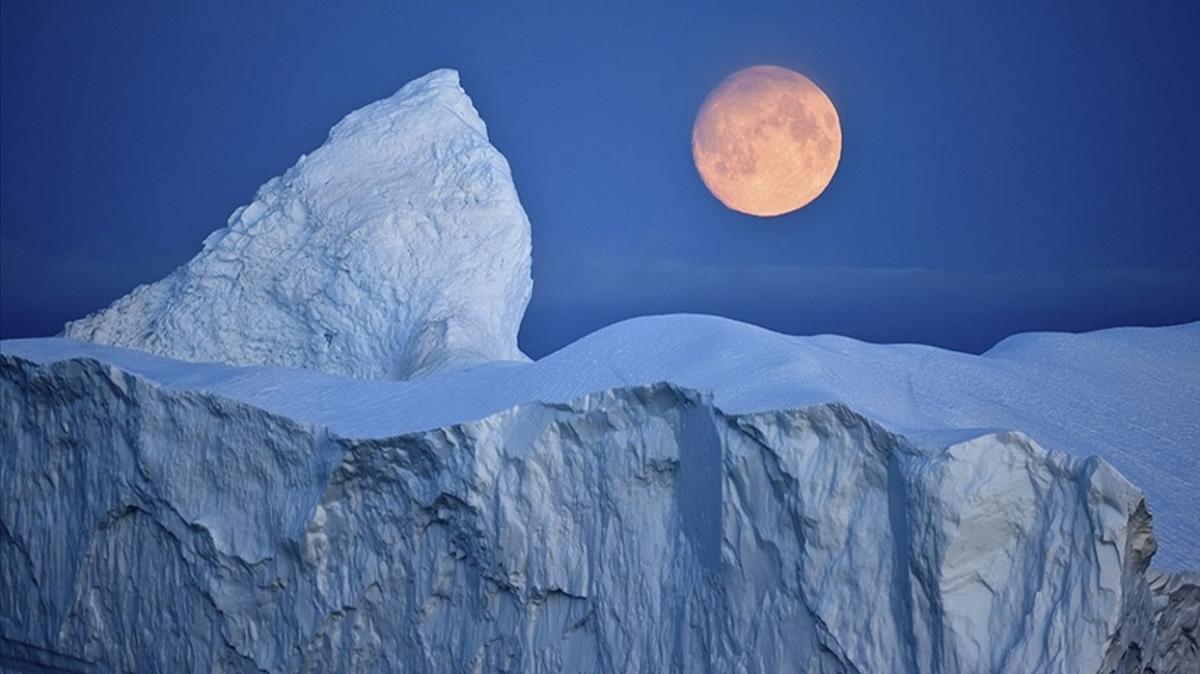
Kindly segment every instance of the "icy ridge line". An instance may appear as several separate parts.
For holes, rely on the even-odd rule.
[[[1144,496],[1104,461],[1045,450],[1021,433],[992,433],[940,449],[922,449],[837,403],[760,413],[725,414],[705,396],[668,383],[610,389],[566,403],[527,403],[476,421],[387,438],[349,439],[210,393],[170,390],[97,360],[77,359],[42,365],[0,354],[0,436],[10,439],[0,456],[0,526],[0,630],[6,637],[113,669],[140,671],[598,671],[629,670],[858,672],[863,671],[1127,672],[1195,670],[1197,574],[1161,574],[1148,567],[1156,546]]]
[[[332,128],[325,144],[259,188],[253,202],[234,211],[225,227],[210,234],[195,257],[158,282],[140,286],[101,311],[66,325],[65,336],[192,361],[305,368],[364,378],[405,378],[497,360],[526,360],[517,347],[517,332],[532,290],[530,224],[518,198],[506,160],[488,141],[486,127],[452,70],[436,70],[409,83],[392,96],[352,112]]]

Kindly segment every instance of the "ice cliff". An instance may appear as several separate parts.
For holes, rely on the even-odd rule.
[[[1101,672],[1186,671],[1195,664],[1196,577],[1147,570],[1156,545],[1144,496],[1102,460],[1048,451],[1020,433],[989,433],[941,447],[920,447],[838,404],[744,414],[724,413],[703,395],[669,384],[616,388],[566,402],[531,402],[470,422],[385,437],[348,437],[211,393],[171,389],[88,357],[38,364],[13,355],[0,356],[0,432],[3,436],[0,559],[4,637],[107,671],[508,671]]]
[[[139,287],[100,312],[66,325],[67,336],[194,361],[303,367],[359,377],[400,378],[485,361],[524,358],[517,348],[516,335],[532,288],[530,229],[503,156],[489,143],[486,128],[452,70],[438,70],[408,84],[396,94],[351,113],[332,129],[325,144],[261,187],[252,203],[236,210],[225,227],[208,236],[196,257],[162,280]]]

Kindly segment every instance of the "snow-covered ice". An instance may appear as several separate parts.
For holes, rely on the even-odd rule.
[[[141,286],[103,310],[66,326],[65,335],[193,361],[301,367],[360,377],[406,378],[435,370],[486,361],[523,359],[515,340],[532,289],[530,227],[515,190],[506,160],[489,142],[485,126],[452,70],[437,70],[408,84],[393,95],[349,114],[332,129],[325,144],[261,187],[253,202],[234,211],[227,226],[208,236],[200,253],[162,280]]]
[[[0,430],[9,440],[0,461],[2,539],[0,543],[0,626],[7,637],[114,669],[138,671],[522,671],[1123,672],[1195,666],[1195,613],[1200,577],[1150,570],[1155,543],[1143,494],[1103,460],[1045,450],[1023,433],[990,432],[942,446],[915,445],[837,403],[735,415],[714,407],[706,396],[671,384],[628,385],[566,401],[527,402],[474,421],[388,436],[346,438],[319,424],[286,418],[207,390],[271,381],[345,405],[337,380],[350,392],[372,383],[287,370],[254,369],[241,381],[236,369],[131,357],[162,380],[152,381],[91,357],[57,360],[75,341],[5,343],[0,362]],[[476,384],[494,385],[506,371],[483,369]],[[43,366],[19,357],[42,349]],[[106,347],[81,345],[95,357]]]
[[[135,352],[62,339],[8,340],[0,350],[42,363],[76,357],[93,357],[177,390],[203,390],[242,401],[289,418],[320,424],[346,437],[383,437],[470,421],[528,401],[565,402],[598,390],[666,381],[712,394],[716,405],[731,414],[840,402],[894,431],[935,445],[998,430],[1020,430],[1045,446],[1083,456],[1095,454],[1109,461],[1149,495],[1162,548],[1155,560],[1162,567],[1200,569],[1200,489],[1196,488],[1200,457],[1200,323],[1160,328],[1120,328],[1080,334],[1040,333],[1013,336],[980,357],[921,345],[877,345],[837,336],[795,337],[712,316],[673,315],[635,319],[610,326],[534,363],[495,363],[407,382],[355,380],[276,368],[238,368],[182,363]]]

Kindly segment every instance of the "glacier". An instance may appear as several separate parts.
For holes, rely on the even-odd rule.
[[[525,359],[517,347],[517,332],[532,291],[530,225],[517,195],[506,160],[489,142],[485,125],[460,85],[457,72],[444,68],[410,82],[392,96],[353,112],[332,128],[325,144],[261,187],[251,203],[236,210],[225,227],[210,234],[197,256],[158,282],[140,286],[100,312],[67,324],[64,335],[193,361],[289,366],[369,378],[405,378],[485,361]]]
[[[5,671],[442,672],[1200,672],[1200,489],[1200,325],[1016,335],[978,356],[918,345],[879,345],[831,335],[789,336],[710,315],[647,316],[611,325],[535,362],[522,355],[515,340],[532,287],[530,229],[508,169],[453,70],[438,70],[345,117],[320,148],[268,183],[182,267],[49,338],[0,341],[0,669]]]

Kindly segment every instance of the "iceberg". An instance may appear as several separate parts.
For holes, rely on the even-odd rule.
[[[837,336],[789,336],[710,315],[650,316],[611,325],[535,362],[520,354],[515,337],[531,290],[529,227],[508,171],[453,71],[442,69],[345,118],[322,147],[273,180],[183,267],[67,328],[64,337],[0,341],[0,667],[22,671],[412,672],[1197,672],[1200,611],[1200,490],[1200,325],[1013,336],[980,356],[917,345],[877,345]]]
[[[1196,575],[1150,569],[1157,545],[1145,496],[1102,459],[1048,450],[1021,432],[991,432],[941,446],[915,443],[838,403],[734,414],[718,408],[711,396],[669,383],[622,386],[567,400],[529,401],[471,421],[393,434],[347,436],[307,418],[287,418],[218,392],[241,369],[157,360],[159,382],[88,355],[34,362],[20,355],[36,344],[7,343],[0,359],[0,431],[11,440],[0,460],[0,479],[8,488],[0,513],[4,636],[108,670],[153,671],[595,671],[663,669],[694,671],[1186,671],[1195,664]],[[294,371],[257,371],[284,383]]]

